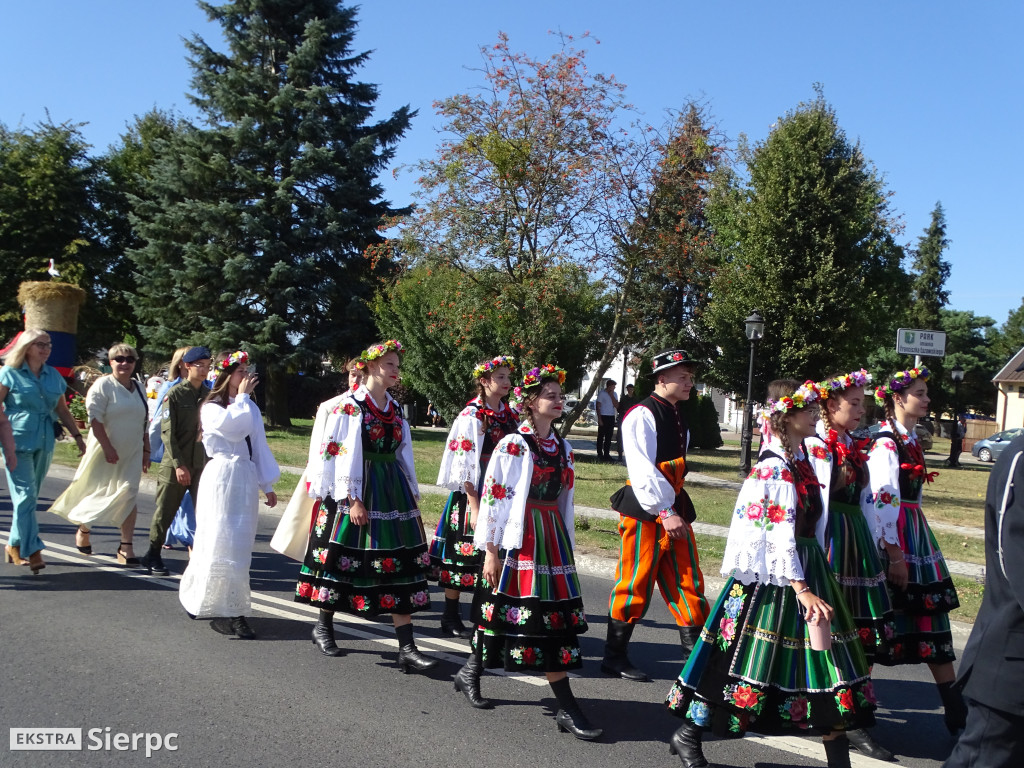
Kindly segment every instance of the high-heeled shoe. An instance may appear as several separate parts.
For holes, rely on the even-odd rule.
[[[6,562],[21,566],[28,566],[29,561],[20,557],[20,546],[5,546]]]
[[[603,733],[603,729],[594,727],[579,709],[572,712],[563,709],[559,709],[556,714],[555,721],[559,732],[568,732],[578,739],[588,741],[597,740]]]
[[[408,674],[410,670],[417,672],[424,672],[431,669],[437,665],[439,661],[424,655],[420,652],[414,643],[411,643],[400,647],[397,663],[399,668],[404,674]]]
[[[88,536],[90,532],[89,530],[84,530],[80,525],[75,534],[75,543],[76,547],[81,554],[92,555],[93,552],[91,543],[87,543],[84,545],[79,544],[80,536]]]
[[[129,557],[122,551],[122,547],[131,546],[132,542],[120,542],[116,552],[117,563],[130,566],[139,566],[140,562],[139,558],[133,556]]]
[[[34,575],[46,567],[46,565],[42,558],[40,550],[30,556],[28,560],[28,564],[31,570]]]

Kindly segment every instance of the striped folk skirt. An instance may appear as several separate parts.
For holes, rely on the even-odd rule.
[[[895,624],[893,636],[890,640],[892,660],[888,664],[941,663],[955,660],[949,616],[949,612],[959,607],[959,598],[941,551],[919,504],[903,502],[897,522],[899,542],[908,570],[908,583],[905,591],[889,585],[891,598],[895,609]],[[884,568],[889,566],[887,553],[883,549],[880,553]],[[879,663],[888,663],[883,659],[878,659]]]
[[[430,561],[419,512],[407,481],[394,455],[366,453],[364,457],[364,503],[369,513],[369,523],[361,526],[351,523],[348,505],[327,497],[314,506],[309,544],[296,588],[295,601],[317,606],[326,611],[340,611],[367,616],[384,613],[409,614],[429,608],[430,603],[427,579]]]
[[[503,563],[498,585],[493,588],[481,579],[474,595],[472,618],[477,628],[472,641],[474,649],[480,648],[484,665],[489,668],[503,668],[509,671],[562,671],[582,668],[582,658],[577,636],[588,628],[569,537],[556,502],[542,502],[527,498],[522,543],[519,549],[502,551]]]
[[[813,728],[826,732],[838,727],[857,728],[874,723],[875,698],[868,674],[868,665],[855,625],[821,548],[815,538],[796,538],[797,551],[808,587],[833,607],[831,650],[812,651],[800,605],[792,587],[758,583],[746,585],[731,577],[725,584],[688,662],[667,696],[667,705],[673,713],[722,736],[740,736],[748,730],[763,733],[797,733]]]
[[[892,663],[890,639],[894,634],[895,629],[893,608],[886,584],[886,577],[872,533],[859,505],[841,503],[833,500],[830,504],[826,546],[828,560],[856,626],[869,663]]]
[[[471,593],[475,588],[482,562],[482,552],[474,547],[474,531],[470,523],[470,515],[467,494],[453,491],[449,497],[438,523],[430,548],[430,555],[432,579],[436,579],[441,587]]]

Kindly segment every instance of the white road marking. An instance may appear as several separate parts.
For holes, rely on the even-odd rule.
[[[176,574],[166,577],[154,577],[128,566],[103,564],[109,557],[100,555],[87,556],[80,553],[73,547],[56,544],[46,544],[46,554],[48,558],[76,565],[91,566],[98,570],[159,585],[177,591],[181,577]],[[315,607],[290,601],[274,595],[252,591],[251,596],[256,610],[265,615],[301,621],[315,620],[320,612]],[[388,627],[355,615],[337,612],[335,616],[335,625],[348,636],[381,644],[390,648],[398,648],[397,640],[392,636],[381,636],[378,632],[387,631]],[[778,750],[825,762],[824,747],[820,741],[796,736],[765,736],[748,732],[745,738],[759,741]],[[460,665],[465,661],[468,645],[449,640],[417,635],[416,644],[430,650],[432,656]],[[537,687],[548,687],[543,677],[491,669],[488,673],[502,676]],[[880,768],[891,764],[865,756],[851,749],[850,755],[852,768]],[[0,533],[0,543],[7,544],[8,536]],[[374,633],[359,627],[374,628]],[[459,651],[458,655],[447,651]]]

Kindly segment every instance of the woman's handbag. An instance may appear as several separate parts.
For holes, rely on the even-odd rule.
[[[316,501],[308,496],[307,483],[303,472],[270,542],[271,548],[295,561],[304,562],[306,554],[309,534]]]

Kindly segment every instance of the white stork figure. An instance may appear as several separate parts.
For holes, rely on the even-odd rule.
[[[55,267],[55,263],[52,257],[49,261],[48,274],[52,277],[60,277],[60,273]]]

